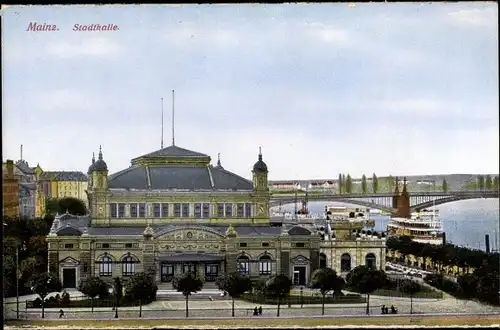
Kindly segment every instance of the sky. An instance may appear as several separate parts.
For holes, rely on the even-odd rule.
[[[172,143],[172,90],[175,90],[175,145],[210,155],[214,164],[220,152],[222,165],[229,170],[249,179],[260,146],[272,180],[336,178],[340,172],[354,177],[367,176],[475,173],[499,173],[499,114],[498,3],[332,4],[226,5],[53,6],[9,7],[2,10],[3,159],[20,159],[20,145],[23,144],[23,158],[34,167],[38,162],[44,170],[70,170],[86,172],[100,144],[110,173],[127,168],[132,158],[160,149],[162,97],[164,112],[164,147]],[[117,24],[117,31],[73,31],[74,24]],[[30,23],[57,25],[58,31],[27,31]]]

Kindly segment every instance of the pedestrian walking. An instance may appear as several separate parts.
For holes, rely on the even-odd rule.
[[[260,315],[262,315],[262,306],[259,306],[258,313]]]
[[[60,308],[59,314],[59,318],[62,318],[64,315],[64,311],[61,309]]]

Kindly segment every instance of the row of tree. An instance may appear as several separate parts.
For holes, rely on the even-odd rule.
[[[154,270],[151,269],[143,273],[137,273],[125,283],[125,296],[123,296],[123,285],[120,278],[114,278],[112,286],[106,283],[97,277],[89,277],[81,281],[78,289],[90,298],[93,313],[93,303],[95,298],[104,299],[108,298],[111,287],[117,307],[122,298],[140,303],[139,316],[142,316],[142,305],[156,299],[157,286],[154,279]],[[369,295],[386,284],[386,276],[383,271],[372,269],[365,266],[358,266],[347,275],[346,281],[330,268],[319,268],[313,274],[311,280],[311,288],[319,290],[322,296],[322,315],[325,311],[324,307],[326,295],[330,292],[335,296],[341,295],[341,290],[347,286],[361,293],[368,295],[367,306],[367,315],[369,311]],[[244,293],[253,291],[257,294],[261,294],[271,298],[277,299],[277,316],[280,317],[280,306],[290,294],[293,284],[288,276],[280,274],[272,276],[262,283],[253,281],[247,276],[236,272],[222,275],[217,279],[216,284],[219,289],[229,295],[232,299],[232,316],[235,317],[234,306],[234,300],[241,297]],[[202,290],[204,283],[203,279],[191,272],[175,275],[172,283],[174,288],[185,296],[186,308],[186,317],[189,317],[189,296]],[[44,317],[44,308],[46,297],[53,292],[61,292],[61,283],[55,274],[43,273],[32,278],[30,284],[33,292],[41,297],[42,317]]]
[[[361,192],[364,194],[372,193],[376,193],[380,192],[380,187],[379,180],[375,173],[373,173],[371,181],[371,187],[369,187],[367,177],[363,173],[361,180]],[[354,192],[353,186],[353,182],[352,178],[349,173],[347,175],[340,173],[338,177],[338,188],[339,194],[350,194]],[[395,178],[392,176],[390,176],[385,180],[387,184],[387,191],[392,193],[395,189]],[[448,182],[444,179],[440,188],[442,191],[447,192],[449,188]],[[498,177],[497,180],[498,183]]]
[[[21,295],[29,293],[30,281],[32,277],[43,274],[47,270],[48,256],[48,250],[46,238],[50,231],[56,213],[62,213],[67,211],[72,214],[87,214],[85,205],[81,200],[73,198],[64,198],[62,199],[52,199],[47,201],[45,217],[31,219],[27,218],[19,218],[3,217],[3,223],[4,265],[3,269],[4,277],[3,289],[6,296],[15,296],[17,292]]]
[[[478,176],[477,176],[475,184],[473,184],[472,188],[475,189],[482,191],[484,190],[491,191],[498,191],[499,189],[499,176],[497,175],[492,178],[491,175],[480,175]]]
[[[353,193],[353,183],[352,178],[349,173],[347,175],[340,173],[338,179],[338,184],[339,194],[349,194]],[[376,193],[379,191],[379,182],[377,177],[375,173],[373,173],[371,185],[371,192]],[[367,179],[366,175],[363,174],[361,181],[361,187],[363,194],[367,194],[369,189],[368,186]]]
[[[465,248],[456,246],[451,244],[439,245],[424,244],[415,242],[405,235],[399,238],[394,237],[388,238],[387,245],[388,250],[398,251],[401,255],[402,261],[406,261],[408,256],[411,255],[424,260],[423,267],[424,269],[427,261],[431,262],[433,268],[442,273],[444,266],[452,267],[454,266],[462,268],[462,273],[457,278],[457,283],[453,284],[445,281],[442,276],[435,279],[435,285],[441,289],[457,296],[476,299],[492,304],[500,304],[499,298],[500,255],[498,252],[494,253],[487,253],[484,251]],[[469,272],[473,269],[472,273]]]

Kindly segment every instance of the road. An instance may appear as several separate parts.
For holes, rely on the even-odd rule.
[[[421,314],[450,313],[500,313],[500,307],[483,305],[472,301],[462,301],[449,296],[443,299],[413,299],[413,312]],[[156,301],[143,307],[142,316],[146,318],[157,319],[185,317],[185,301]],[[231,301],[189,301],[189,317],[231,317]],[[400,314],[410,313],[410,299],[378,296],[371,296],[370,303],[370,312],[374,315],[381,315],[381,305],[393,305],[397,307]],[[66,319],[113,319],[116,312],[109,308],[95,308],[93,314],[89,308],[64,309]],[[331,304],[325,306],[325,314],[332,316],[354,315],[365,316],[366,304]],[[281,307],[281,315],[285,317],[314,316],[321,315],[321,305],[296,305],[289,306],[285,305]],[[252,316],[253,308],[257,305],[244,301],[235,301],[235,316],[240,317]],[[41,320],[41,309],[30,309],[25,313],[25,302],[20,302],[21,318],[32,320]],[[139,307],[124,307],[118,309],[119,318],[137,318],[139,314]],[[10,318],[16,318],[15,304],[10,297],[9,302],[6,306],[6,315]],[[276,317],[276,306],[270,305],[263,305],[263,316]],[[59,308],[46,309],[46,319],[59,319]]]

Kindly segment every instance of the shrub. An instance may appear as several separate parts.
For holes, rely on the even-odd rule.
[[[365,303],[366,299],[358,294],[347,294],[349,295],[337,296],[333,297],[329,295],[325,297],[325,304],[347,304],[354,303],[352,304]],[[306,305],[309,304],[321,304],[323,300],[322,299],[321,295],[313,296],[305,296],[291,295],[280,302],[283,303],[287,303],[297,305],[302,304]],[[266,304],[275,305],[279,304],[277,298],[269,297],[259,294],[246,293],[241,296],[241,299],[249,302],[264,305]]]
[[[64,291],[62,294],[62,296],[60,302],[61,306],[69,306],[71,302],[70,295],[68,292]]]

